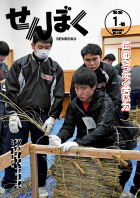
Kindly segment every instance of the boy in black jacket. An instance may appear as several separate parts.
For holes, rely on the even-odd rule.
[[[14,103],[24,111],[33,119],[39,120],[40,118],[49,132],[50,133],[52,132],[54,124],[56,118],[59,118],[62,109],[62,105],[64,92],[64,82],[63,71],[59,64],[51,59],[48,55],[50,50],[52,46],[53,40],[51,36],[46,40],[42,40],[38,35],[36,31],[33,36],[33,41],[31,44],[32,50],[33,48],[33,53],[23,57],[15,61],[10,69],[8,77],[6,81],[6,96]],[[11,140],[18,139],[22,139],[22,145],[27,142],[28,138],[29,130],[31,133],[31,140],[34,144],[38,144],[47,145],[49,142],[47,136],[41,137],[45,134],[32,123],[19,117],[20,115],[12,105],[8,103],[7,110],[10,114],[9,123],[9,129],[6,146],[8,152],[11,147]],[[47,170],[47,162],[46,155],[38,154],[37,157],[38,163],[38,167],[39,197],[47,196],[48,194],[46,190],[42,187],[46,184]],[[11,187],[15,184],[14,177],[14,168],[10,167],[6,168],[4,177],[2,181],[3,193],[7,189]],[[43,31],[44,35],[47,31]]]
[[[66,114],[64,123],[62,127],[57,135],[50,135],[49,138],[50,144],[57,145],[59,149],[63,147],[64,152],[69,151],[70,148],[80,145],[85,146],[90,146],[98,148],[103,148],[107,147],[112,146],[115,141],[115,131],[114,127],[115,123],[114,118],[114,109],[112,101],[106,93],[96,89],[97,80],[95,72],[89,68],[85,67],[80,69],[75,72],[72,79],[75,86],[75,91],[77,95],[71,102],[68,107]],[[131,172],[124,171],[120,178],[120,182],[123,189],[125,184],[129,178]],[[74,135],[74,131],[77,125],[77,134],[76,139],[72,142],[65,142]]]
[[[79,69],[85,67],[87,67],[91,69],[96,73],[97,79],[97,84],[96,89],[98,89],[104,91],[109,95],[113,102],[114,108],[117,109],[119,102],[119,84],[118,79],[115,68],[113,67],[109,64],[102,61],[102,51],[100,47],[96,44],[88,44],[88,45],[84,47],[81,51],[81,53],[84,63]],[[72,79],[70,92],[71,96],[71,100],[73,100],[76,95],[73,81]]]

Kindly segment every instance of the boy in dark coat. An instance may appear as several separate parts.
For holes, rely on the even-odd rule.
[[[109,95],[113,102],[114,108],[116,109],[118,108],[119,100],[119,84],[117,74],[115,68],[111,66],[111,65],[107,63],[102,61],[102,51],[100,47],[96,44],[91,44],[89,43],[88,45],[84,47],[81,51],[81,53],[83,60],[84,64],[80,67],[77,69],[80,69],[86,67],[90,68],[92,70],[96,73],[97,79],[97,84],[96,89],[104,91]],[[76,96],[74,84],[72,79],[70,91],[71,96],[71,100],[73,100]]]
[[[33,36],[33,41],[31,44],[33,51],[33,53],[25,56],[15,61],[10,69],[9,74],[6,80],[6,96],[14,103],[20,108],[28,114],[31,118],[36,120],[41,119],[50,134],[52,132],[56,118],[59,118],[62,109],[62,105],[64,92],[64,80],[63,71],[59,64],[51,59],[48,55],[52,47],[53,39],[51,35],[47,40],[42,40],[38,35],[36,31]],[[31,139],[33,143],[39,143],[37,144],[47,145],[49,142],[47,136],[41,137],[45,134],[32,123],[27,120],[23,120],[18,113],[16,108],[9,104],[7,106],[7,110],[10,114],[9,123],[9,129],[7,137],[6,147],[6,151],[9,151],[11,147],[11,140],[17,139],[21,139],[23,144],[27,143],[29,131],[31,132]],[[48,195],[48,192],[43,188],[46,183],[47,171],[47,164],[46,155],[42,154],[37,154],[38,165],[38,169],[39,197],[46,196]],[[14,168],[10,167],[6,168],[4,177],[2,181],[2,192],[4,192],[11,187],[15,185],[14,177],[15,173]],[[46,30],[42,32],[46,35]]]
[[[103,148],[107,147],[112,146],[115,141],[116,134],[114,129],[115,123],[115,117],[113,103],[110,97],[106,93],[96,89],[97,79],[95,72],[89,68],[85,67],[80,69],[75,72],[72,79],[74,84],[77,97],[74,98],[69,105],[67,110],[64,123],[62,127],[57,135],[50,135],[49,138],[50,144],[57,145],[59,149],[63,147],[64,152],[69,151],[70,148],[80,145],[85,146],[90,146],[98,148]],[[129,178],[131,172],[124,171],[120,178],[120,182],[123,189],[125,184]],[[65,142],[74,135],[74,131],[77,125],[77,134],[76,139],[72,142]]]

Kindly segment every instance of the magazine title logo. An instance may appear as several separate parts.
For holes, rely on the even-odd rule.
[[[46,12],[46,25],[47,29],[46,34],[43,34],[41,26],[38,26],[38,23],[40,19],[36,17],[34,17],[32,22],[30,26],[29,27],[29,23],[25,23],[27,16],[30,15],[30,10],[27,9],[27,6],[21,8],[21,11],[16,11],[15,8],[10,8],[10,13],[6,14],[6,18],[10,20],[11,27],[16,30],[20,30],[29,29],[29,30],[26,37],[27,40],[31,40],[35,31],[37,31],[38,35],[42,40],[46,40],[51,36],[52,30],[52,13],[50,12]],[[84,27],[82,27],[79,23],[82,19],[87,13],[83,10],[71,21],[71,16],[67,14],[70,10],[71,12],[71,7],[65,6],[64,5],[64,9],[57,9],[55,14],[59,16],[54,16],[53,19],[56,23],[57,22],[54,26],[55,31],[61,33],[65,32],[70,30],[71,26],[74,28],[84,36],[85,36],[89,33],[88,32]],[[19,24],[16,23],[16,17],[19,17]],[[70,24],[68,23],[69,21],[70,23]]]

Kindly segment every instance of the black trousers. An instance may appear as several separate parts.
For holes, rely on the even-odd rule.
[[[9,125],[9,119],[8,117],[2,120],[0,120],[0,155],[4,154],[6,151],[6,140],[9,128],[8,123]],[[5,105],[5,103],[4,102],[0,102],[0,117],[8,115],[8,112],[6,112]]]
[[[134,186],[131,187],[130,192],[135,195],[140,188],[140,161],[137,161],[137,163],[135,175],[133,180]],[[140,196],[140,191],[138,194],[139,198]]]
[[[8,152],[11,148],[11,140],[14,139],[21,139],[22,141],[22,145],[26,143],[27,144],[29,131],[31,132],[31,140],[33,144],[35,144],[48,145],[49,143],[48,137],[46,136],[45,136],[42,138],[41,139],[40,137],[44,135],[44,133],[35,126],[35,125],[28,121],[21,121],[22,127],[23,128],[20,128],[18,133],[11,133],[10,130],[8,132],[6,144],[6,151]],[[38,167],[38,179],[39,187],[43,186],[46,184],[47,170],[47,159],[46,155],[40,154],[37,155]],[[5,169],[5,173],[4,177],[2,181],[2,187],[7,188],[9,188],[15,185],[14,178],[15,180],[15,174],[14,167],[13,169],[10,165],[9,167]],[[43,122],[43,124],[48,117],[48,114],[46,113],[42,113],[40,116]],[[39,116],[34,115],[34,113],[30,114],[27,114],[31,117],[37,120],[39,120]],[[40,138],[40,140],[38,142],[39,137]],[[22,166],[21,169],[22,171]],[[21,173],[22,175],[22,172]]]
[[[121,186],[122,186],[122,189],[124,189],[125,185],[129,179],[132,172],[132,162],[129,160],[125,160],[128,164],[128,166],[126,167],[122,165],[118,167],[122,170],[122,172],[119,178]]]
[[[133,166],[132,167],[132,162],[129,160],[124,160],[128,163],[127,167],[123,165],[119,165],[119,169],[120,168],[122,172],[119,177],[119,180],[123,190],[125,186],[125,185],[129,179],[132,172]],[[113,148],[112,146],[106,148],[114,149],[118,149],[118,147],[114,144]]]

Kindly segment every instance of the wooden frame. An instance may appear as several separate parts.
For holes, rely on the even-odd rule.
[[[11,151],[8,152],[4,154],[5,155],[0,156],[0,171],[6,168],[11,165]],[[29,146],[33,143],[32,142],[28,142],[30,143],[24,144],[21,148],[21,159],[29,155],[30,154],[29,150]]]
[[[140,151],[112,149],[103,149],[93,148],[79,147],[71,148],[69,152],[63,152],[63,149],[60,150],[55,147],[57,146],[50,146],[42,145],[32,144],[32,142],[28,142],[30,143],[24,144],[21,148],[21,158],[23,158],[30,154],[31,177],[32,197],[33,198],[38,198],[38,171],[37,158],[37,154],[47,154],[58,155],[60,154],[64,156],[68,156],[85,157],[89,157],[94,158],[92,157],[102,158],[113,159],[114,154],[115,155],[119,155],[120,159],[131,160],[140,160]],[[5,154],[1,156],[0,157],[0,171],[6,168],[11,165],[11,151],[10,151]]]
[[[140,151],[123,150],[111,149],[105,149],[91,148],[79,147],[71,148],[69,152],[63,152],[63,149],[60,150],[56,148],[56,146],[51,146],[41,145],[31,144],[30,147],[30,155],[31,173],[31,180],[32,194],[32,198],[38,198],[38,180],[37,161],[37,154],[48,154],[59,155],[61,152],[61,155],[68,156],[87,157],[91,157],[104,158],[113,159],[113,155],[117,155],[121,156],[121,159],[132,160],[139,160],[140,158]]]
[[[73,75],[76,70],[63,70],[64,75],[64,79],[65,93],[63,102],[62,106],[63,104],[63,107],[60,117],[64,117],[68,106],[70,102],[70,90],[72,78]]]
[[[72,77],[74,73],[76,70],[63,70],[64,76],[64,82],[65,88],[65,92],[68,93],[70,92],[70,89]]]
[[[8,65],[9,66],[9,70],[12,65],[14,61],[14,54],[12,49],[10,49],[9,52],[9,54],[4,61],[4,63]]]
[[[122,48],[118,48],[118,61],[120,64],[121,60],[121,52]],[[140,47],[131,47],[131,49],[140,49]]]

